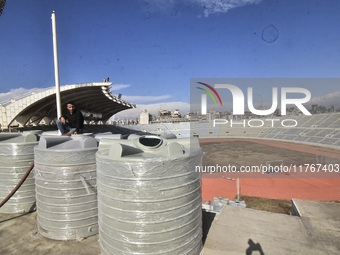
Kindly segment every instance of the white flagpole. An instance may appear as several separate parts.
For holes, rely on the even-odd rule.
[[[56,22],[56,18],[54,10],[51,17],[52,21],[52,25],[53,39],[54,59],[55,77],[56,95],[57,115],[58,120],[61,116],[61,108],[60,89],[59,74],[58,57],[57,38]]]

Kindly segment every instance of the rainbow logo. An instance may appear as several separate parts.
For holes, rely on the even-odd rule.
[[[221,105],[222,107],[222,102],[220,97],[216,90],[211,86],[207,84],[200,82],[196,82],[207,87],[212,91],[214,92],[214,93],[217,97],[218,98]],[[202,90],[206,92],[213,100],[215,104],[216,105],[217,105],[216,101],[214,97],[211,92],[206,89],[199,87],[197,87],[197,88]]]

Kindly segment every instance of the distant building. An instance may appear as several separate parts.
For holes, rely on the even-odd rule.
[[[181,118],[181,115],[179,109],[176,109],[173,113],[171,117],[174,118]]]
[[[171,111],[165,110],[159,110],[158,113],[158,120],[166,120],[171,119],[172,116]]]
[[[139,124],[149,124],[152,118],[153,117],[149,114],[148,110],[144,109],[146,110],[144,110],[140,113],[140,117]]]

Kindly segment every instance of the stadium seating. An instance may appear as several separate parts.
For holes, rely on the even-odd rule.
[[[297,116],[278,117],[274,118],[281,121],[284,119],[293,119],[297,121],[298,125],[295,127],[289,128],[278,125],[279,121],[275,122],[274,128],[266,124],[261,127],[231,127],[228,125],[217,125],[213,128],[213,122],[199,122],[191,123],[187,122],[177,123],[171,123],[143,125],[136,125],[124,126],[131,129],[132,129],[159,135],[171,132],[175,134],[178,138],[197,136],[201,138],[249,138],[270,139],[295,142],[300,143],[305,143],[333,147],[340,147],[340,113],[317,114],[310,116],[301,115]]]

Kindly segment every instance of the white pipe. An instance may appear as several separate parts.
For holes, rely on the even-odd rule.
[[[59,76],[58,56],[57,39],[56,20],[55,14],[54,10],[51,17],[52,21],[52,27],[53,39],[54,59],[55,77],[56,95],[57,115],[58,120],[61,116],[62,115],[61,110],[60,87]]]

